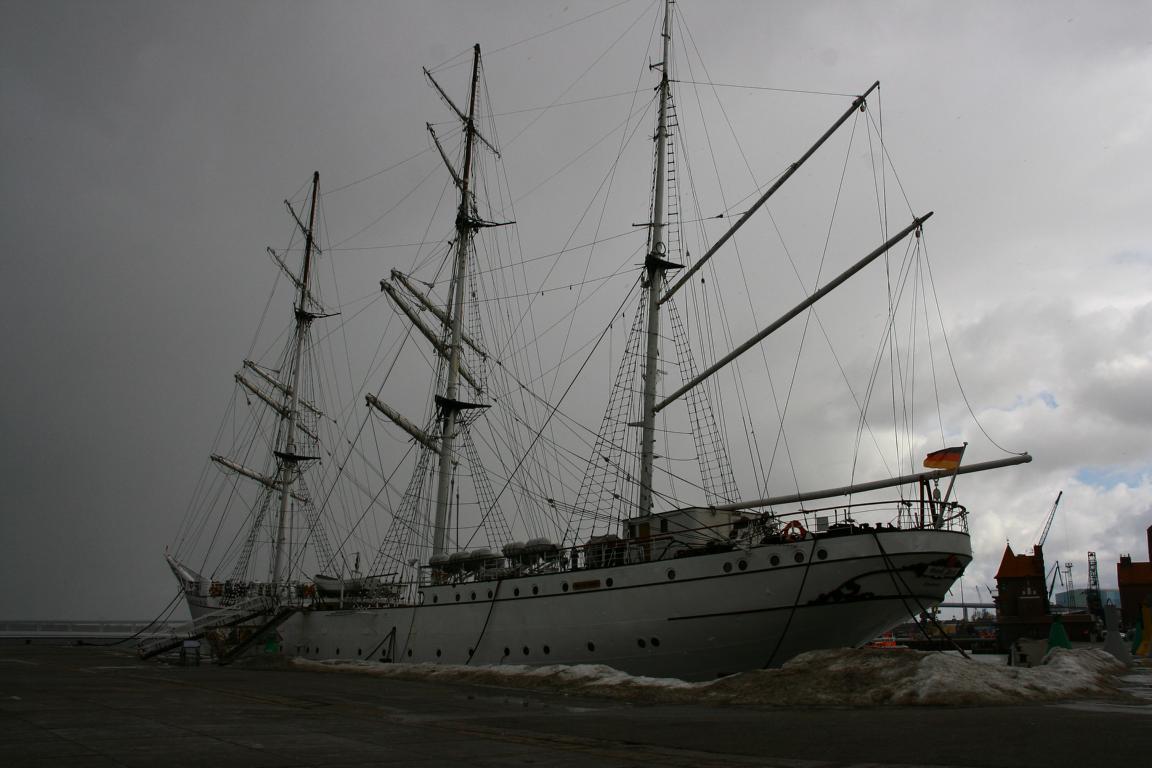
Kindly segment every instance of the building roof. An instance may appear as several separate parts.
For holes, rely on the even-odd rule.
[[[996,579],[1009,578],[1029,578],[1034,577],[1044,579],[1044,568],[1042,551],[1037,546],[1035,555],[1015,555],[1009,543],[1005,549],[1001,563],[995,577]]]

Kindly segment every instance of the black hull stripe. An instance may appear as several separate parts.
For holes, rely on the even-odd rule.
[[[679,621],[701,619],[709,619],[728,616],[819,608],[841,607],[855,603],[861,603],[887,601],[903,601],[916,600],[921,604],[941,599],[930,595],[894,595],[890,596],[876,596],[840,601],[830,601],[822,603],[810,603],[795,605],[789,605],[692,615],[686,616],[669,617],[666,621]]]

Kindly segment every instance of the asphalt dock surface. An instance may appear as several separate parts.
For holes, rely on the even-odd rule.
[[[1027,706],[773,709],[768,707],[698,706],[631,703],[498,687],[407,681],[359,675],[301,671],[284,665],[273,668],[186,666],[140,661],[126,651],[106,648],[0,645],[0,766],[245,766],[468,766],[622,767],[627,766],[779,766],[789,768],[865,766],[1080,766],[1135,765],[1152,753],[1152,703],[1120,699]]]

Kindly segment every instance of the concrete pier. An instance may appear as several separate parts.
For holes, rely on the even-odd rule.
[[[405,681],[352,674],[315,673],[286,668],[183,666],[140,661],[122,649],[28,645],[0,647],[0,765],[9,766],[371,766],[529,766],[567,767],[682,766],[690,768],[749,765],[806,768],[861,766],[987,766],[1122,765],[1152,750],[1152,700],[1142,704],[1129,698],[1057,705],[947,708],[837,708],[787,709],[643,704],[493,687]]]

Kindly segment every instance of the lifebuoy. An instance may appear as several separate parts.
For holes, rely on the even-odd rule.
[[[807,537],[808,533],[800,521],[793,520],[784,527],[781,534],[782,538],[787,542],[794,542],[802,540]]]

